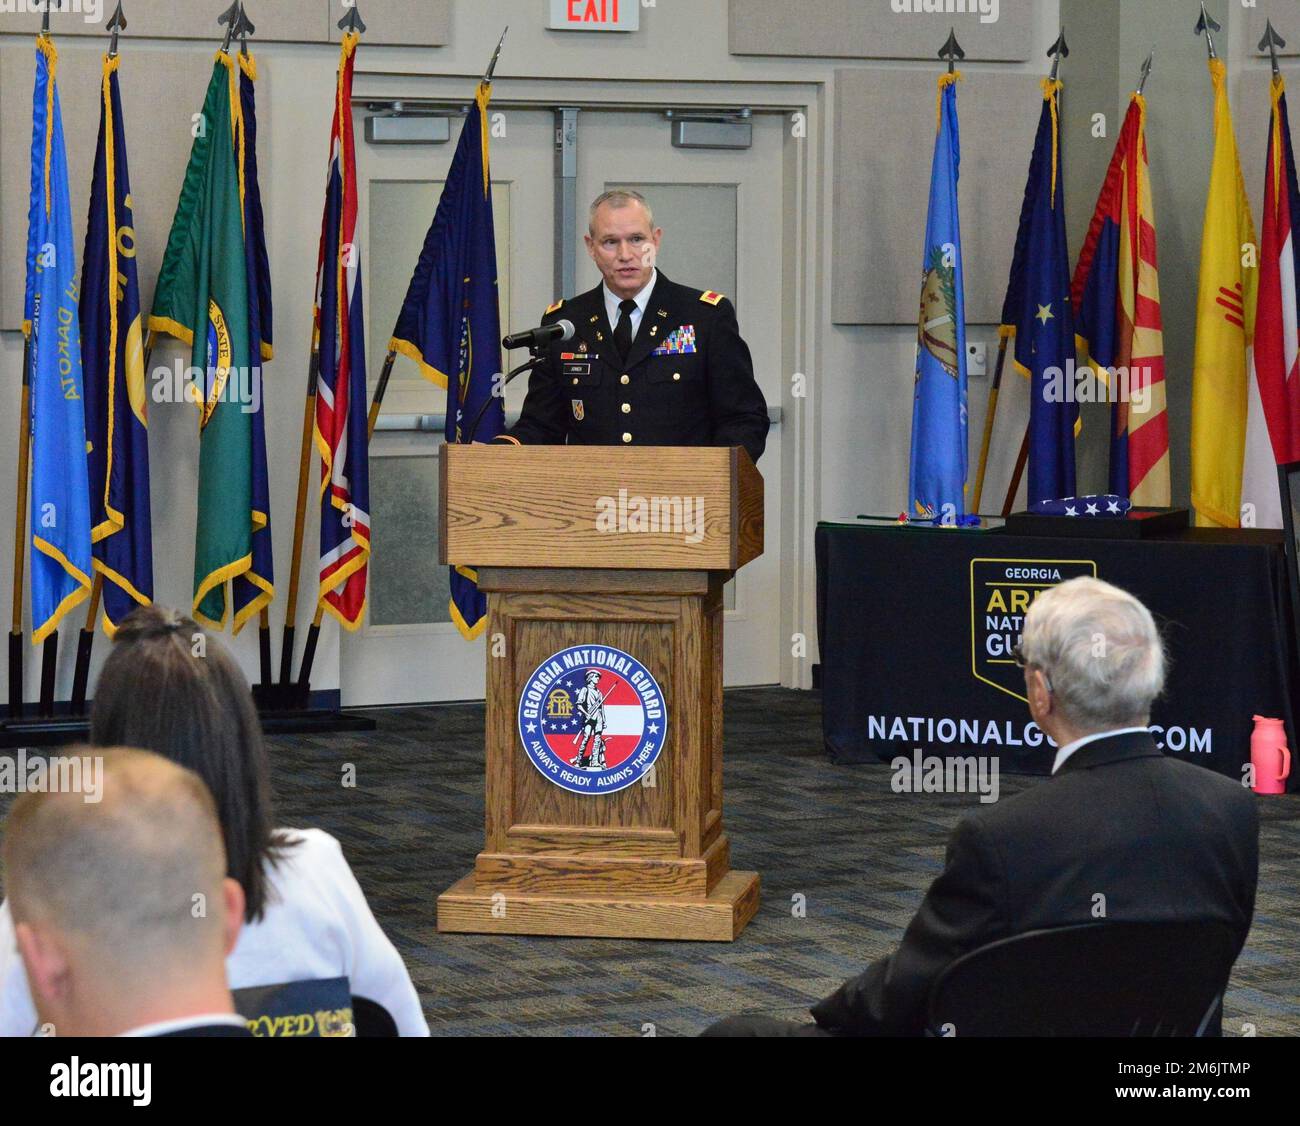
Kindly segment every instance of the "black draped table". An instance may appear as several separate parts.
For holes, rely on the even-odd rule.
[[[855,523],[820,523],[816,532],[818,617],[824,740],[834,762],[891,761],[900,756],[996,756],[1001,770],[1048,774],[1055,753],[1030,718],[1023,696],[1023,675],[1011,656],[1024,610],[1036,591],[1080,574],[1094,575],[1134,593],[1152,610],[1166,640],[1170,664],[1165,695],[1156,703],[1151,721],[1164,751],[1239,779],[1248,757],[1254,714],[1284,718],[1291,748],[1295,747],[1292,699],[1295,659],[1287,566],[1280,532],[1189,529],[1158,540],[1028,537],[990,531]]]

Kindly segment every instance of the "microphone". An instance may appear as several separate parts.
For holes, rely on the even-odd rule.
[[[503,338],[502,344],[505,349],[510,350],[526,347],[536,350],[544,347],[554,341],[569,341],[575,334],[574,326],[569,320],[560,320],[554,323],[523,332],[508,335]]]

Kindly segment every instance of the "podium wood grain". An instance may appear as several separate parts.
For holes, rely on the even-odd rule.
[[[762,551],[762,481],[743,450],[447,446],[441,469],[444,562],[473,568],[488,601],[485,847],[471,873],[438,898],[438,928],[443,931],[558,934],[731,941],[759,905],[757,874],[729,871],[730,847],[722,819],[722,588],[736,567]],[[641,781],[611,794],[575,794],[555,784],[526,757],[517,726],[517,704],[534,671],[557,651],[581,645],[607,645],[630,653],[653,675],[662,693],[668,728],[658,760]],[[601,503],[622,491],[629,497],[704,497],[704,534],[598,530]]]

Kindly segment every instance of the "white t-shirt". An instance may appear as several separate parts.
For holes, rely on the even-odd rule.
[[[227,959],[227,976],[231,990],[306,980],[348,977],[352,995],[365,997],[384,1006],[393,1017],[401,1036],[429,1036],[429,1030],[415,989],[399,953],[381,929],[336,839],[321,830],[285,830],[286,837],[295,843],[276,866],[267,870],[267,896],[262,919],[242,927],[235,949]],[[8,903],[0,904],[0,1036],[30,1036],[39,1024],[16,941]]]

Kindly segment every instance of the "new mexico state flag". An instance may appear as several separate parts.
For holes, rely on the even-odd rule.
[[[1192,498],[1198,526],[1239,527],[1246,434],[1248,376],[1253,339],[1259,271],[1256,234],[1241,171],[1225,84],[1226,67],[1216,58],[1209,63],[1214,86],[1214,155],[1203,229],[1193,383],[1191,446],[1192,470]]]

